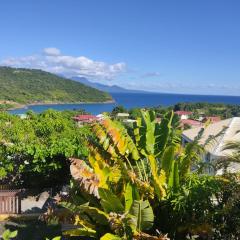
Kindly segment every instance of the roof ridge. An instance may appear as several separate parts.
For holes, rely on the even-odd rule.
[[[222,136],[220,140],[218,145],[214,148],[213,153],[213,154],[217,154],[215,153],[219,152],[220,145],[222,148],[222,144],[225,137],[231,128],[231,127],[233,123],[236,118],[237,117],[232,117],[232,118],[229,124],[228,123],[228,127]]]

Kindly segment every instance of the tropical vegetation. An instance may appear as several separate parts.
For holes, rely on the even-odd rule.
[[[108,118],[100,124],[95,124],[92,128],[93,134],[88,139],[89,156],[86,160],[71,159],[71,171],[73,178],[69,198],[60,200],[61,212],[69,221],[76,225],[74,229],[63,232],[67,236],[87,236],[93,239],[214,239],[235,239],[239,234],[239,228],[237,223],[239,219],[239,190],[238,175],[227,174],[219,177],[204,175],[204,164],[201,160],[201,155],[204,147],[197,144],[205,129],[200,131],[194,142],[187,144],[184,148],[181,144],[178,118],[171,112],[167,113],[160,123],[156,122],[154,111],[143,111],[132,129],[126,128],[120,123]],[[50,221],[58,219],[57,210],[49,215],[45,216],[46,220]]]
[[[119,239],[154,240],[211,239],[215,240],[226,239],[238,239],[240,235],[240,190],[239,175],[226,172],[221,176],[210,176],[205,173],[205,169],[213,166],[203,162],[201,156],[204,152],[205,145],[210,144],[214,137],[210,137],[203,146],[198,143],[204,133],[203,127],[194,141],[183,146],[181,142],[181,129],[179,125],[179,118],[171,111],[164,114],[160,122],[156,120],[156,113],[152,111],[140,111],[136,122],[130,127],[110,117],[100,122],[87,126],[79,128],[72,119],[76,112],[58,112],[49,110],[41,114],[29,112],[25,119],[5,113],[0,114],[0,134],[1,178],[2,184],[6,181],[21,185],[38,187],[60,185],[70,182],[69,195],[56,196],[57,207],[52,207],[40,218],[49,224],[66,223],[73,227],[63,232],[64,238],[78,237],[82,239],[121,240]],[[239,143],[230,144],[225,148],[235,148],[235,156],[228,161],[239,159]],[[8,231],[5,236],[12,235]]]
[[[9,184],[13,186],[33,188],[52,187],[68,183],[70,179],[69,164],[68,158],[73,156],[78,157],[85,157],[88,153],[87,148],[84,143],[86,135],[90,135],[88,127],[78,128],[72,118],[77,112],[66,111],[62,112],[52,110],[48,110],[40,114],[29,112],[23,119],[18,116],[3,112],[0,113],[0,157],[1,161],[0,168],[0,184]]]
[[[191,118],[198,120],[200,116],[217,116],[221,118],[221,119],[225,119],[233,117],[239,117],[240,115],[240,105],[236,104],[211,103],[201,102],[195,102],[197,103],[189,102],[183,102],[168,106],[159,106],[148,108],[146,108],[146,110],[150,110],[155,112],[157,117],[161,117],[165,114],[170,111],[188,111],[193,112]],[[129,110],[120,105],[121,106],[116,106],[112,111],[112,116],[116,115],[116,113],[120,112],[124,112],[129,113],[131,118],[136,119],[141,116],[141,108],[135,108],[129,109]]]

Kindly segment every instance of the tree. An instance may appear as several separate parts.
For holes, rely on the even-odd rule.
[[[112,111],[112,115],[115,116],[119,113],[127,113],[128,111],[121,105],[117,105],[119,106],[114,107]]]
[[[82,128],[78,128],[68,113],[49,110],[40,114],[36,114],[32,112],[27,114],[27,119],[21,119],[17,116],[11,115],[7,113],[0,113],[0,154],[1,162],[0,171],[1,183],[10,183],[14,185],[22,185],[26,187],[40,186],[44,187],[57,185],[69,181],[70,177],[68,158],[71,156],[82,157],[87,155],[87,149],[84,143],[85,141],[85,136],[90,133],[87,127]]]

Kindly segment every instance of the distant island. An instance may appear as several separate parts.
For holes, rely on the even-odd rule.
[[[72,77],[71,79],[79,82],[88,86],[98,89],[98,90],[110,93],[149,93],[151,92],[140,90],[128,89],[121,87],[117,85],[108,85],[96,82],[91,81],[84,77]]]
[[[85,85],[79,82],[72,80],[67,79],[45,71],[33,69],[18,68],[4,67],[0,67],[0,109],[6,109],[20,107],[25,105],[38,104],[49,104],[72,103],[79,103],[108,102],[113,101],[112,97],[107,93]]]

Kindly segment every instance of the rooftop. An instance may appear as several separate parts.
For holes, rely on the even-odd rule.
[[[117,113],[117,117],[129,117],[129,113]]]
[[[222,150],[223,146],[228,142],[233,141],[240,141],[240,117],[235,117],[228,119],[224,120],[214,123],[205,126],[205,130],[203,135],[201,139],[200,140],[200,144],[204,144],[209,137],[211,136],[215,136],[220,133],[223,129],[227,129],[225,131],[207,146],[206,145],[206,150],[216,156],[223,156],[228,154],[232,154],[230,150]],[[186,140],[189,141],[193,141],[196,136],[197,136],[199,132],[204,126],[199,126],[201,127],[198,127],[183,131],[182,137]]]
[[[189,111],[176,111],[175,114],[180,115],[190,115],[193,113]]]
[[[190,119],[182,119],[181,122],[182,125],[186,125],[185,124],[192,126],[202,126],[202,123],[199,121],[194,120]]]
[[[95,120],[97,117],[93,115],[89,115],[85,114],[87,115],[78,115],[72,118],[77,121],[82,121]]]

